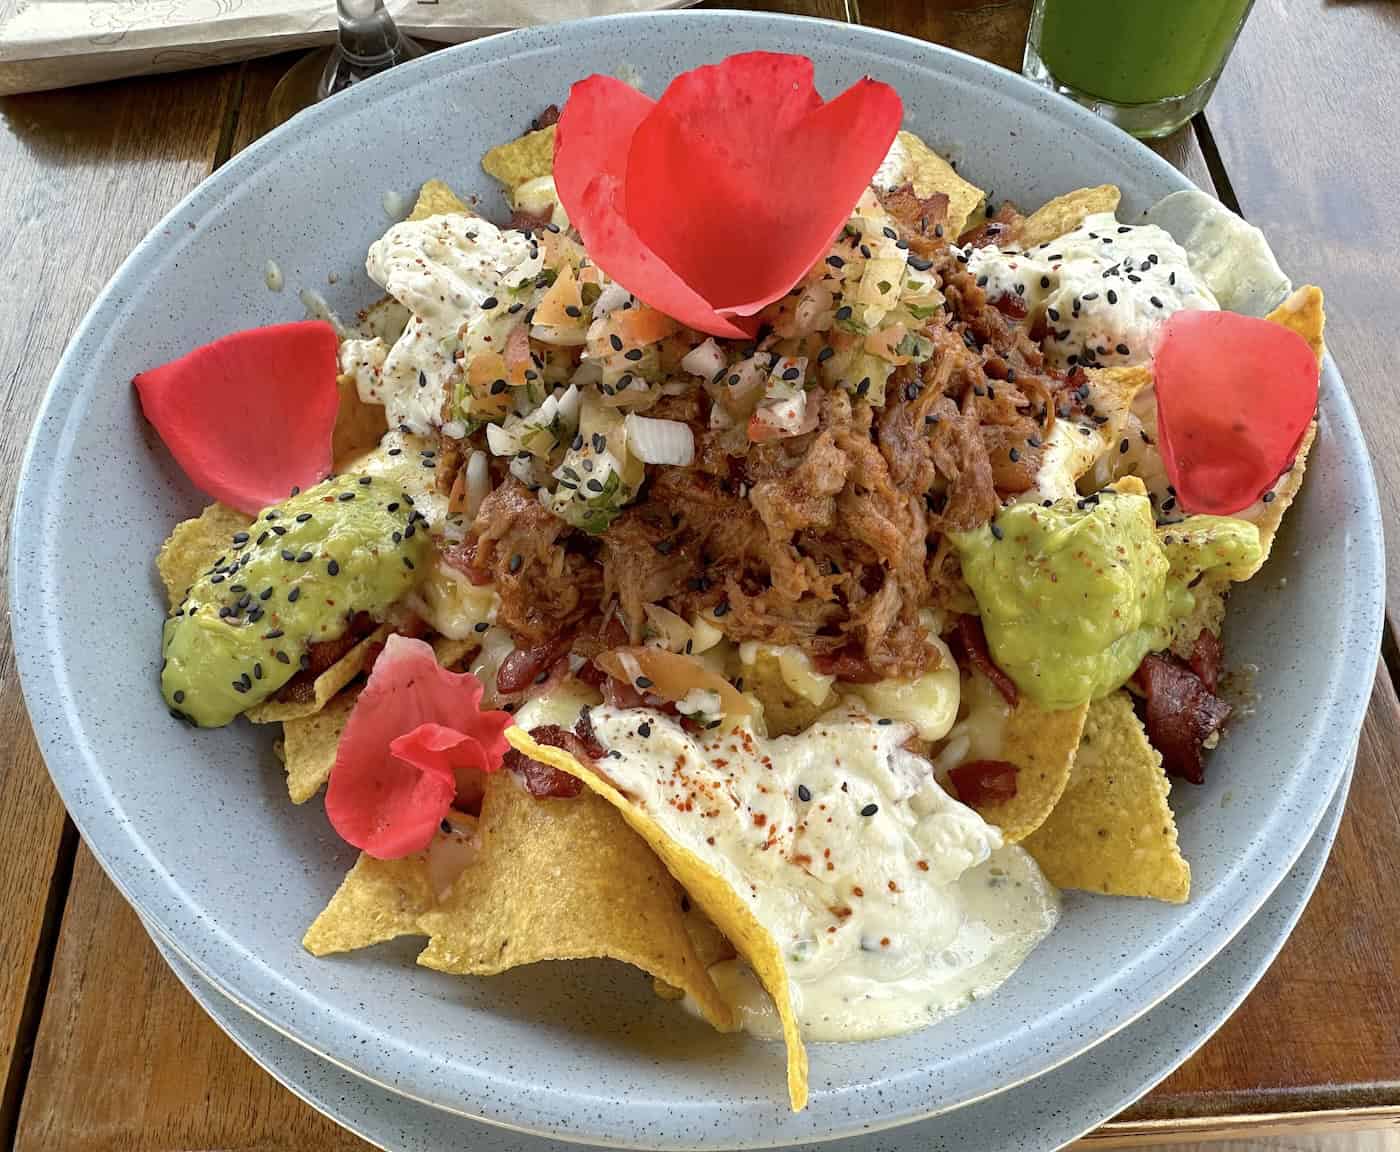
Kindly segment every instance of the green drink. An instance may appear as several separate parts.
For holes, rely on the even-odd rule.
[[[1036,0],[1027,47],[1024,73],[1079,100],[1137,135],[1156,136],[1168,133],[1205,106],[1251,6],[1253,0]]]

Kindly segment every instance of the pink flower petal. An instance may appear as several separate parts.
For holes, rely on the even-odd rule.
[[[392,860],[424,849],[457,794],[457,769],[491,771],[498,769],[508,745],[503,734],[513,721],[506,712],[480,710],[483,686],[471,673],[454,674],[440,667],[428,643],[391,635],[354,707],[339,744],[326,795],[326,814],[341,837],[372,856]]]

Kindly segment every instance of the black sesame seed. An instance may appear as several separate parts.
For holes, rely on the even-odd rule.
[[[1048,289],[1050,286],[1050,280],[1048,276],[1043,275],[1040,279],[1040,285],[1042,289]]]
[[[722,600],[712,609],[712,614],[717,618],[721,618],[728,614],[730,610],[730,603],[726,600]]]
[[[310,562],[313,558],[313,553],[309,550],[304,550],[296,556],[296,562],[304,564]]]
[[[601,433],[594,433],[591,438],[591,442],[594,452],[601,453],[606,450],[607,444],[606,437]]]
[[[893,721],[889,718],[881,718],[876,722],[881,726],[889,726]]]
[[[507,384],[504,379],[498,378],[492,382],[489,389],[490,395],[502,395],[506,390]]]
[[[403,555],[402,560],[405,567],[412,570],[416,567],[410,557]]]
[[[333,577],[338,575],[340,571],[340,567],[337,560],[333,558],[327,563],[327,571],[329,575]]]
[[[288,531],[287,527],[280,525],[275,525],[271,530],[275,536],[280,537],[284,536]]]
[[[649,678],[645,676],[638,676],[635,681],[636,687],[645,690],[653,686],[654,682]]]
[[[234,690],[240,693],[245,693],[249,690],[249,686],[245,686],[241,679],[230,682]]]
[[[178,704],[183,703],[185,698],[185,694],[183,690],[178,690],[173,693],[173,701]]]
[[[266,521],[271,522],[279,518],[280,513],[275,509],[274,509],[267,512],[264,518]]]
[[[823,347],[817,355],[817,363],[824,363],[835,354],[835,349],[829,345]]]
[[[651,726],[649,722],[643,721],[638,729],[638,734],[644,738],[648,738],[651,734]]]
[[[977,277],[976,283],[978,287],[986,287],[989,281],[989,276],[985,274]]]
[[[299,658],[298,663],[301,670],[309,670],[311,665],[310,655],[303,653]]]
[[[864,817],[873,817],[879,811],[877,803],[869,803],[860,809],[860,814]]]
[[[285,665],[290,663],[290,659],[286,652],[278,649],[275,653],[275,658],[281,663]]]
[[[474,625],[474,631],[478,633],[483,633],[489,630],[490,626],[489,622],[482,621]]]
[[[640,361],[643,357],[644,353],[640,348],[633,348],[624,353],[624,358],[629,361],[634,362]]]
[[[999,541],[1004,538],[1004,531],[996,524],[992,522],[989,526],[991,532],[994,538]]]
[[[224,574],[220,573],[215,573],[211,579],[211,583],[216,584],[222,583],[226,578]]]
[[[524,305],[519,302],[511,304],[507,309],[507,313],[511,315],[515,315],[523,309]]]
[[[578,318],[583,315],[580,307],[572,305],[568,305],[565,309],[566,314],[572,318]]]
[[[363,476],[358,479],[358,483],[362,486],[370,486],[372,482],[372,478],[368,476]]]
[[[1126,356],[1130,355],[1130,349],[1128,345],[1120,342],[1115,346],[1115,350],[1119,355]]]
[[[928,271],[932,266],[932,261],[927,259],[916,256],[910,256],[908,262],[911,267],[918,271]],[[941,235],[941,225],[938,234]]]
[[[781,373],[781,379],[788,382],[793,381],[799,378],[801,374],[800,369],[795,366],[790,366]]]
[[[415,525],[411,520],[404,530],[403,535],[404,539],[411,538],[415,533]]]
[[[870,248],[865,244],[863,243],[859,245],[859,251],[863,258],[869,259],[872,254]]]
[[[1276,493],[1273,491],[1269,491],[1264,494],[1262,498],[1263,503],[1267,504],[1273,502],[1276,497]]]
[[[509,570],[512,574],[519,572],[523,563],[523,556],[519,553],[514,553],[510,558],[508,566]]]
[[[300,598],[300,587],[294,587],[287,593],[287,598],[289,602],[294,603]]]
[[[1110,288],[1106,293],[1106,298],[1109,304],[1116,304],[1118,298],[1116,292]]]
[[[1019,462],[1020,456],[1019,450],[1014,447],[1010,449],[1008,454],[1010,459],[1013,463]]]
[[[837,309],[835,316],[835,320],[842,321],[849,320],[853,314],[853,308],[848,305],[844,305]]]
[[[811,793],[809,788],[804,784],[798,784],[797,793],[800,800],[804,802],[810,802],[811,798]]]
[[[296,554],[289,549],[281,549],[281,556],[284,561],[291,562],[296,561]]]
[[[307,512],[299,514],[296,518],[297,523],[305,523],[310,521],[313,517],[312,513]]]
[[[484,310],[489,310],[497,307],[499,300],[494,296],[489,296],[481,302],[481,308]]]
[[[255,542],[258,546],[265,542],[269,535],[268,531],[263,531],[257,538]]]
[[[238,532],[233,535],[232,540],[233,544],[245,544],[249,539],[249,534],[246,532]]]
[[[1130,440],[1125,437],[1120,441],[1119,448],[1120,454],[1125,454],[1128,452],[1130,445]]]
[[[387,454],[392,457],[395,457],[401,454],[402,449],[396,447],[388,450]]]
[[[341,502],[347,502],[355,499],[355,493],[351,491],[340,492],[337,499]]]
[[[263,678],[263,667],[260,662],[255,662],[253,669],[253,675],[255,679],[260,680]]]

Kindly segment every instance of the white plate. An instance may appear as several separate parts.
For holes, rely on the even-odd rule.
[[[148,560],[174,523],[202,505],[139,416],[130,377],[226,331],[298,316],[297,286],[322,290],[347,315],[378,294],[360,270],[368,244],[386,227],[385,196],[440,174],[498,204],[477,164],[485,147],[508,138],[579,75],[629,66],[654,94],[679,70],[752,46],[808,52],[828,95],[871,72],[902,92],[909,124],[997,197],[1034,204],[1080,184],[1116,181],[1127,219],[1186,180],[1158,157],[1078,107],[993,66],[915,41],[859,27],[715,11],[651,15],[534,29],[464,45],[391,71],[298,116],[206,180],[141,244],[100,297],[64,356],[39,415],[16,500],[10,571],[16,647],[28,704],[52,775],[89,845],[130,901],[220,990],[319,1053],[386,1087],[439,1107],[541,1134],[621,1144],[755,1146],[796,1142],[902,1124],[1002,1091],[1067,1061],[1143,1014],[1216,954],[1259,908],[1301,852],[1350,760],[1378,657],[1382,582],[1379,513],[1366,452],[1340,379],[1329,362],[1307,484],[1264,573],[1236,594],[1226,638],[1230,658],[1259,664],[1259,711],[1236,722],[1203,788],[1173,788],[1183,848],[1194,869],[1194,896],[1186,907],[1069,895],[1061,926],[997,994],[930,1028],[886,1041],[811,1047],[812,1104],[797,1116],[787,1110],[781,1052],[760,1041],[716,1034],[655,998],[638,973],[612,964],[574,964],[543,981],[533,968],[486,980],[460,980],[415,968],[411,941],[329,961],[310,958],[298,942],[354,857],[327,827],[319,805],[289,806],[267,728],[193,731],[168,719],[156,690],[162,598]],[[266,289],[267,260],[279,263],[289,291]]]

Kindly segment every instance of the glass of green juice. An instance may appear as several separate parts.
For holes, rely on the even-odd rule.
[[[1252,6],[1254,0],[1035,0],[1023,64],[1024,75],[1085,105],[1137,137],[1153,138],[1167,135],[1205,107]]]

